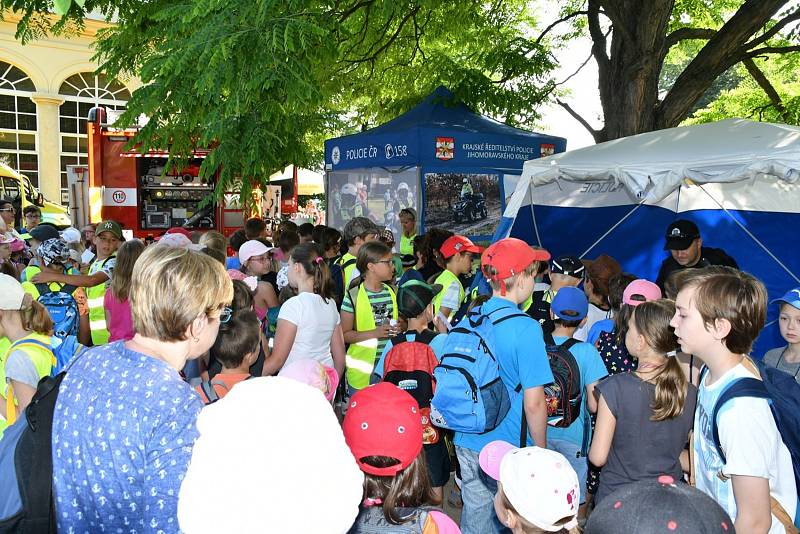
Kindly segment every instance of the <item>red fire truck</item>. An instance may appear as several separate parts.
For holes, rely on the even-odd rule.
[[[207,180],[199,178],[199,169],[209,150],[195,149],[187,166],[182,169],[164,169],[169,155],[167,151],[152,150],[144,153],[127,148],[131,140],[138,128],[121,128],[107,124],[105,107],[96,107],[90,110],[87,124],[88,136],[88,221],[94,223],[109,219],[117,221],[125,228],[132,230],[135,237],[158,236],[171,227],[182,227],[190,230],[215,230],[227,235],[242,227],[246,217],[261,216],[261,192],[256,189],[250,211],[245,213],[241,205],[238,192],[226,193],[221,201],[200,207],[201,202],[215,189],[217,177]],[[281,212],[297,210],[296,178],[290,186],[295,196],[283,197]]]

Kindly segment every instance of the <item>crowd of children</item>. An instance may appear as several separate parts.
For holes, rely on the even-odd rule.
[[[482,248],[466,237],[435,228],[417,236],[415,211],[401,210],[402,235],[395,236],[366,217],[354,217],[341,229],[284,222],[272,234],[262,220],[252,219],[232,237],[173,228],[153,244],[123,237],[121,225],[110,220],[83,231],[58,229],[26,216],[27,228],[5,233],[0,245],[0,433],[0,464],[23,424],[41,379],[65,370],[52,417],[53,526],[62,532],[117,532],[486,533],[793,532],[797,506],[798,438],[789,436],[797,417],[782,407],[787,398],[800,402],[800,287],[769,304],[762,282],[731,267],[677,269],[658,285],[629,273],[608,254],[589,260],[549,252],[509,237]],[[770,305],[779,306],[779,329],[787,345],[768,351],[758,363],[749,357]],[[465,378],[465,390],[446,397],[450,373]],[[482,428],[455,421],[454,413],[476,413]],[[461,508],[459,524],[442,510],[445,500]],[[463,347],[475,341],[479,356]]]

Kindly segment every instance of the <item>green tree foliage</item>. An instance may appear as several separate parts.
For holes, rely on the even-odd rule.
[[[429,0],[352,0],[328,2],[316,0],[95,0],[52,4],[47,0],[0,0],[0,6],[26,10],[26,18],[17,30],[19,39],[31,40],[47,32],[62,32],[81,25],[86,12],[95,9],[115,18],[119,24],[99,34],[97,51],[102,70],[112,76],[137,76],[145,84],[134,93],[120,122],[132,125],[141,114],[150,118],[135,140],[140,148],[167,147],[175,158],[186,158],[197,145],[215,148],[200,169],[205,174],[222,171],[217,194],[240,186],[245,199],[251,187],[289,163],[304,165],[320,161],[323,137],[377,123],[405,110],[442,83],[450,87],[463,100],[483,110],[524,124],[537,117],[534,110],[549,93],[546,75],[553,63],[544,46],[521,36],[520,28],[535,26],[524,0],[513,0],[491,4]],[[50,27],[40,13],[51,8],[66,15]]]

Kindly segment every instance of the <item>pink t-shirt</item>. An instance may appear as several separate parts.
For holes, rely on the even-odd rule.
[[[130,304],[128,300],[121,302],[114,296],[110,290],[107,290],[104,297],[104,308],[110,312],[111,320],[107,327],[110,333],[110,342],[121,340],[130,340],[134,335],[134,330],[131,313]]]

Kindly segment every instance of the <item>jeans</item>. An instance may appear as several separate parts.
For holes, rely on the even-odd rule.
[[[472,450],[456,446],[456,453],[460,464],[462,481],[461,488],[463,504],[460,527],[463,534],[502,534],[511,532],[496,518],[494,506],[494,497],[497,490],[497,482],[483,472],[479,464],[479,454]]]
[[[586,500],[586,485],[588,469],[588,464],[587,457],[580,455],[581,449],[581,444],[576,444],[570,441],[549,438],[547,441],[548,449],[558,452],[565,456],[576,473],[578,477],[580,496],[580,503],[583,504]]]

